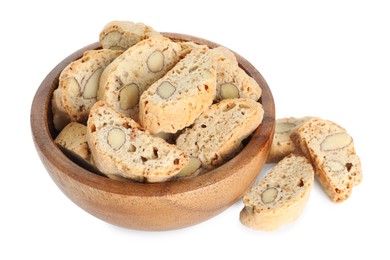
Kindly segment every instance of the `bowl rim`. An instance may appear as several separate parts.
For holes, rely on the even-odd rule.
[[[99,42],[95,42],[84,47],[76,51],[67,57],[51,70],[40,85],[34,97],[31,107],[30,121],[32,134],[36,148],[46,168],[50,166],[56,168],[60,172],[84,184],[106,192],[131,196],[165,196],[169,194],[174,194],[186,192],[192,192],[210,185],[214,185],[219,182],[232,176],[238,172],[234,170],[244,167],[248,163],[251,158],[261,151],[272,138],[274,133],[275,119],[275,111],[274,102],[271,90],[263,77],[257,69],[243,57],[233,51],[241,68],[256,80],[262,89],[261,103],[264,109],[264,115],[263,120],[259,127],[256,129],[247,145],[234,157],[230,160],[217,168],[204,174],[187,179],[156,183],[148,183],[126,182],[110,179],[92,172],[80,166],[63,153],[61,149],[55,144],[52,134],[54,130],[50,121],[51,113],[51,100],[53,91],[58,85],[58,79],[61,72],[70,62],[80,58],[85,51],[102,48]],[[177,33],[163,32],[162,35],[176,41],[192,41],[199,44],[205,44],[212,48],[222,45],[198,37]],[[256,148],[255,154],[253,154],[253,148]]]

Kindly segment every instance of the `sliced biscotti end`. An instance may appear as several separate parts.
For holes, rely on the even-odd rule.
[[[100,76],[105,67],[118,57],[122,53],[121,51],[105,50],[92,50],[84,52],[83,57],[69,64],[61,73],[59,79],[59,87],[53,92],[52,108],[54,120],[54,125],[57,130],[61,130],[65,125],[71,121],[81,122],[85,122],[88,116],[89,111],[92,105],[96,102],[96,98],[98,90]]]
[[[277,163],[286,156],[293,152],[297,152],[297,149],[290,137],[290,135],[295,128],[305,122],[311,119],[313,117],[308,117],[298,118],[291,117],[285,118],[277,119],[275,123],[275,129],[274,136],[269,155],[267,159],[266,163]]]
[[[57,131],[61,131],[65,126],[71,122],[71,119],[61,102],[62,96],[62,90],[61,92],[58,88],[54,90],[53,95],[51,102],[51,106],[53,117],[53,123],[54,127]]]
[[[106,49],[122,50],[126,50],[137,43],[143,40],[153,36],[160,36],[160,33],[154,30],[149,26],[142,23],[136,23],[129,21],[112,21],[105,26],[99,35],[99,39],[103,48]]]
[[[191,41],[184,41],[182,42],[178,42],[179,45],[180,43],[181,49],[180,55],[182,59],[183,58],[188,54],[195,50],[200,50],[206,48],[207,50],[208,46],[195,43]]]
[[[153,134],[161,132],[170,133],[174,133],[192,124],[199,115],[209,107],[212,103],[216,93],[216,65],[215,60],[206,47],[198,49],[195,49],[181,60],[163,77],[157,81],[142,94],[140,100],[140,121],[143,126]]]
[[[226,59],[230,60],[233,64],[238,65],[238,63],[236,57],[234,53],[228,49],[222,46],[220,46],[210,49],[211,53],[214,54],[216,59]],[[185,56],[192,51],[196,49],[201,49],[207,47],[206,45],[202,45],[189,41],[185,41],[187,42],[179,42],[182,48],[182,52],[181,53],[183,57]]]
[[[262,122],[264,112],[261,104],[250,99],[241,98],[239,99],[227,99],[213,105],[199,116],[191,127],[184,130],[179,136],[176,141],[177,146],[184,151],[188,153],[190,157],[197,158],[202,162],[202,169],[207,170],[212,169],[220,165],[233,157],[239,151],[242,146],[241,142],[253,132]]]
[[[55,141],[63,150],[70,158],[76,160],[77,163],[100,174],[108,177],[108,178],[127,182],[131,180],[117,175],[109,174],[105,174],[101,172],[95,167],[95,163],[88,144],[86,135],[87,133],[87,126],[76,122],[71,122],[64,128],[56,138]]]
[[[311,161],[316,170],[317,177],[326,192],[332,201],[337,202],[341,202],[349,198],[353,187],[359,184],[362,179],[362,172],[360,159],[356,154],[352,137],[348,134],[344,128],[331,121],[325,120],[318,118],[313,118],[295,129],[291,135],[291,138],[294,142]]]
[[[79,157],[84,160],[88,163],[91,163],[91,153],[87,142],[86,135],[87,129],[85,125],[76,122],[72,122],[65,126],[56,138],[55,143]]]
[[[138,121],[139,111],[139,99],[142,93],[151,85],[163,76],[179,61],[181,48],[180,45],[165,37],[157,36],[146,39],[138,43],[127,50],[113,63],[107,67],[103,74],[99,87],[99,99],[103,100],[117,111],[122,113]]]
[[[230,58],[225,54],[221,54],[217,51],[216,53],[214,50],[214,55],[217,62],[217,88],[216,97],[215,101],[219,101],[224,99],[235,98],[250,98],[256,101],[261,97],[262,90],[256,81],[237,65],[237,61],[235,61]]]
[[[217,58],[223,57],[227,59],[233,64],[237,66],[238,66],[238,63],[235,54],[230,50],[222,46],[219,46],[210,50],[215,54],[218,55]]]
[[[243,197],[244,207],[240,214],[240,221],[246,226],[255,229],[269,231],[274,230],[297,219],[304,209],[314,182],[314,171],[309,161],[303,156],[299,156],[291,154],[282,160],[256,185],[249,189]]]
[[[160,182],[168,180],[180,172],[181,169],[188,163],[189,159],[187,154],[179,149],[174,145],[169,144],[159,137],[152,136],[141,127],[138,123],[122,114],[117,112],[103,102],[99,101],[92,107],[87,126],[87,140],[97,168],[104,173],[117,175],[137,181],[156,182]]]

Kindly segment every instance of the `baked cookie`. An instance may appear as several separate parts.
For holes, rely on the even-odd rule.
[[[188,155],[184,152],[178,149],[175,145],[169,144],[159,137],[155,137],[144,131],[138,123],[122,114],[117,112],[103,102],[99,100],[92,108],[89,117],[87,127],[87,140],[93,156],[96,167],[105,174],[110,174],[117,175],[137,181],[156,182],[167,181],[180,172],[180,171],[189,161]]]
[[[216,97],[214,101],[217,102],[223,99],[234,98],[250,98],[256,101],[261,97],[261,89],[257,82],[238,66],[238,63],[234,53],[222,46],[219,46],[210,50],[214,57],[217,63],[216,74],[217,74]],[[194,50],[199,49],[204,47],[204,45],[199,45],[192,42],[182,42],[180,44],[182,48],[182,56],[184,56],[188,53]]]
[[[86,138],[87,127],[84,125],[76,122],[72,122],[65,126],[56,138],[55,143],[70,152],[77,156],[81,159],[90,164],[92,162],[91,158],[91,154]]]
[[[308,160],[303,156],[299,156],[291,154],[283,159],[256,185],[249,189],[243,197],[244,207],[240,214],[240,221],[246,226],[253,229],[269,231],[274,230],[282,226],[295,220],[299,217],[305,206],[314,182],[314,173],[313,168]]]
[[[182,41],[178,42],[177,43],[181,45],[181,50],[180,54],[181,58],[184,58],[186,55],[195,50],[200,50],[206,48],[208,48],[208,46],[204,45],[202,45],[195,43],[191,41],[186,41],[180,42]]]
[[[113,63],[104,71],[99,84],[99,100],[103,100],[117,111],[126,115],[137,121],[139,117],[139,99],[141,95],[147,88],[164,75],[179,61],[181,48],[179,44],[173,42],[168,38],[157,36],[142,41],[128,49]]]
[[[352,137],[347,133],[345,129],[333,122],[317,118],[313,118],[295,129],[291,134],[291,138],[294,142],[310,160],[315,168],[317,176],[322,186],[330,198],[334,202],[341,202],[345,200],[350,196],[353,187],[361,182],[362,178],[362,173],[360,160],[355,151]]]
[[[210,50],[215,54],[219,56],[222,56],[229,60],[232,64],[233,65],[238,66],[238,63],[236,57],[234,53],[228,49],[222,46],[219,46]]]
[[[121,50],[126,50],[137,43],[148,38],[155,36],[162,36],[159,32],[154,31],[151,27],[146,25],[142,23],[136,23],[129,21],[112,21],[106,25],[100,33],[99,38],[102,48],[106,49]]]
[[[59,86],[54,92],[52,102],[53,119],[54,125],[57,130],[60,130],[71,121],[81,122],[85,122],[88,116],[90,108],[96,101],[97,92],[99,83],[100,76],[107,65],[111,63],[115,59],[122,53],[121,51],[103,50],[91,50],[84,53],[83,57],[69,64],[61,73],[59,79]]]
[[[209,50],[214,54],[217,55],[222,56],[231,61],[233,64],[238,65],[237,59],[236,58],[233,52],[226,48],[222,46],[219,46]],[[201,45],[190,41],[186,41],[184,42],[179,42],[180,46],[182,47],[182,51],[181,53],[183,57],[195,49],[201,49],[207,47],[206,45]]]
[[[207,47],[195,49],[177,63],[173,69],[169,71],[166,75],[157,81],[143,93],[140,99],[140,122],[147,130],[153,134],[161,132],[170,133],[174,133],[192,124],[197,117],[211,105],[215,97],[216,90],[215,86],[216,80],[216,65],[214,60]]]
[[[247,137],[259,126],[262,121],[264,112],[260,103],[246,98],[241,98],[237,99],[227,99],[213,105],[199,116],[191,127],[186,129],[179,136],[176,141],[177,146],[184,151],[191,157],[200,159],[202,170],[210,170],[220,165],[230,159],[239,151],[242,146],[241,141]]]
[[[83,166],[94,171],[111,179],[123,181],[129,181],[129,179],[124,178],[118,175],[108,174],[104,174],[99,171],[95,166],[94,160],[88,145],[86,135],[87,130],[87,126],[76,122],[72,122],[65,126],[62,130],[58,136],[56,137],[55,142],[63,149],[65,149],[67,155],[70,155],[71,159],[74,159]]]
[[[225,48],[224,49],[214,50],[214,55],[217,62],[217,86],[216,97],[215,101],[217,102],[224,99],[235,98],[248,98],[252,99],[256,101],[260,98],[261,94],[261,89],[257,82],[238,66],[236,60],[232,60],[232,55],[235,55]],[[228,53],[232,53],[229,55]]]
[[[290,137],[290,135],[294,128],[298,126],[312,118],[313,117],[308,117],[298,118],[290,117],[288,118],[277,119],[275,122],[275,129],[274,136],[269,155],[267,159],[266,163],[276,163],[291,153],[300,151],[296,148],[293,142]]]

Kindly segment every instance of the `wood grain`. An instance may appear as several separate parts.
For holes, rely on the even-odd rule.
[[[52,125],[51,101],[52,93],[57,86],[60,72],[72,61],[81,57],[84,51],[100,48],[99,43],[94,43],[75,52],[58,64],[44,79],[36,93],[31,108],[31,128],[36,149],[46,169],[58,187],[76,204],[89,213],[100,219],[112,224],[132,229],[147,230],[170,230],[190,226],[206,220],[218,214],[236,202],[254,181],[263,167],[269,152],[274,130],[275,110],[272,94],[266,82],[259,72],[244,58],[236,54],[240,66],[251,76],[256,80],[262,89],[261,102],[265,111],[263,122],[254,133],[249,142],[241,152],[228,162],[214,170],[202,175],[189,179],[173,182],[149,184],[125,182],[109,179],[94,173],[78,165],[63,153],[56,145],[53,140],[57,134]],[[173,40],[192,41],[213,47],[220,46],[210,41],[187,35],[171,33],[162,33]]]

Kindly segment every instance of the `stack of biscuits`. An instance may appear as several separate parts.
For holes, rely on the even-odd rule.
[[[61,73],[58,88],[53,92],[52,105],[54,126],[60,133],[55,141],[62,147],[96,168],[103,174],[111,178],[143,182],[161,182],[192,177],[209,171],[221,165],[238,153],[243,146],[241,142],[246,138],[261,124],[264,112],[262,106],[258,101],[261,95],[261,90],[257,82],[239,67],[234,54],[229,50],[221,46],[213,49],[191,42],[174,41],[161,35],[145,24],[120,21],[115,21],[106,25],[100,34],[102,49],[85,52],[82,58],[69,64]]]
[[[60,132],[55,141],[63,149],[110,178],[122,181],[159,182],[190,178],[209,171],[223,164],[237,154],[243,147],[242,142],[262,123],[264,111],[259,101],[262,93],[258,83],[239,67],[235,56],[231,51],[221,46],[212,49],[192,42],[175,41],[165,37],[145,24],[121,21],[113,21],[106,25],[100,34],[102,49],[88,51],[79,59],[69,64],[61,73],[58,88],[54,91],[52,101],[53,125]],[[353,187],[362,181],[360,158],[356,155],[352,138],[345,129],[333,122],[313,117],[280,119],[276,121],[275,133],[268,162],[277,164],[266,176],[244,194],[243,201],[245,206],[240,215],[241,222],[248,227],[260,230],[273,230],[299,217],[309,197],[315,175],[333,202],[344,202],[350,195]]]

